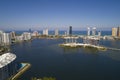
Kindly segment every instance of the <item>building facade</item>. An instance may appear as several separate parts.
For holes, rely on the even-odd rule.
[[[10,31],[11,42],[16,42],[16,34],[13,30],[11,33]]]
[[[10,45],[11,43],[11,38],[9,33],[3,33],[2,36],[2,41],[3,45]]]
[[[7,80],[13,75],[17,73],[17,72],[20,68],[21,67],[20,64],[16,64],[15,59],[16,59],[16,55],[11,53],[5,53],[1,55],[0,56],[0,80]]]
[[[93,27],[92,30],[92,35],[95,36],[96,34],[96,27]]]
[[[36,37],[40,35],[39,34],[38,31],[34,31],[32,34],[32,36]]]
[[[88,28],[87,32],[87,36],[90,36],[90,28],[88,26],[87,30]]]
[[[55,34],[56,36],[60,34],[59,33],[58,29],[55,29]]]
[[[48,35],[48,29],[44,29],[46,30],[43,30],[43,35],[49,36]]]
[[[120,37],[120,26],[118,27],[117,36]]]
[[[23,36],[23,40],[26,40],[24,41],[29,40],[31,39],[31,33],[27,32],[25,32],[21,35]]]
[[[69,29],[69,35],[72,36],[72,26],[70,26]]]
[[[115,28],[112,28],[112,35],[113,37],[117,37],[118,32],[117,28],[113,27]]]

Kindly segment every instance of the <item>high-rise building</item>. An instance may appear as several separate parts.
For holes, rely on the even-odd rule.
[[[70,35],[69,34],[69,30],[66,31],[66,36]]]
[[[117,36],[118,30],[118,29],[114,27],[113,29],[112,27],[112,36],[115,37]]]
[[[117,36],[120,37],[120,26],[118,27]]]
[[[90,36],[90,28],[88,26],[87,36]]]
[[[58,29],[55,29],[55,34],[56,36],[60,34],[59,33]]]
[[[72,26],[70,26],[69,29],[69,35],[72,36]]]
[[[46,35],[47,37],[48,33],[48,29],[44,29],[46,30],[43,30],[43,35]]]
[[[11,38],[9,33],[3,33],[2,36],[2,42],[4,45],[8,45],[11,44]]]
[[[0,33],[0,45],[2,45],[2,35]]]
[[[64,35],[67,36],[67,32],[65,30]]]
[[[0,45],[2,45],[2,37],[4,32],[0,30]]]
[[[23,40],[30,40],[31,38],[31,33],[27,32],[25,32],[21,35],[23,36]]]
[[[11,33],[10,31],[11,42],[16,42],[16,34],[13,30]]]
[[[13,30],[11,33],[10,31],[10,35],[11,39],[15,39],[16,38],[16,34]]]
[[[0,80],[8,80],[8,78],[9,78],[13,75],[17,73],[17,72],[20,68],[20,66],[19,66],[15,63],[16,55],[11,53],[5,53],[1,55],[0,56]]]
[[[96,27],[93,27],[92,30],[92,35],[95,36],[96,34]]]
[[[101,31],[99,31],[98,34],[98,36],[101,36]]]

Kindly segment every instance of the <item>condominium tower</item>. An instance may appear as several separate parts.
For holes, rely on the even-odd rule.
[[[117,36],[117,32],[118,32],[117,28],[113,27],[115,28],[112,28],[112,36],[115,37]]]
[[[96,27],[93,27],[92,30],[92,35],[95,36],[96,34]]]
[[[88,36],[90,36],[90,28],[88,26],[87,30],[88,28],[87,35]]]
[[[72,26],[70,26],[69,29],[69,35],[72,36]]]

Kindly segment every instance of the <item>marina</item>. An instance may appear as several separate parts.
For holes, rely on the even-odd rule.
[[[106,51],[107,49],[112,50],[119,50],[120,52],[120,49],[108,47],[102,46],[99,45],[99,41],[100,39],[93,36],[92,37],[88,36],[83,38],[83,40],[84,38],[83,43],[78,43],[77,41],[78,37],[64,37],[65,41],[65,43],[59,44],[59,46],[66,47],[82,47],[86,48],[87,47],[91,48],[95,48],[101,51]]]
[[[66,44],[62,43],[64,44],[59,44],[60,46],[67,47],[85,47],[83,48],[90,47],[88,48],[92,47],[90,48],[95,48],[102,51],[106,51],[108,49],[105,47],[92,45],[90,44],[77,43],[64,43]]]
[[[84,48],[88,47],[95,48],[99,50],[105,51],[108,49],[105,47],[101,46],[100,47],[98,43],[99,39],[95,37],[87,37],[89,36],[83,38],[83,43],[81,43],[77,42],[78,37],[64,37],[65,41],[66,42],[62,44],[58,44],[61,46],[66,47],[84,47]]]

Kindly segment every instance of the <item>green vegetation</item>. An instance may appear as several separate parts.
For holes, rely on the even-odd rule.
[[[1,54],[5,52],[9,51],[9,48],[4,46],[0,46],[0,54]]]
[[[39,78],[33,77],[35,78],[31,78],[31,80],[56,80],[56,78],[52,77],[47,77]]]

